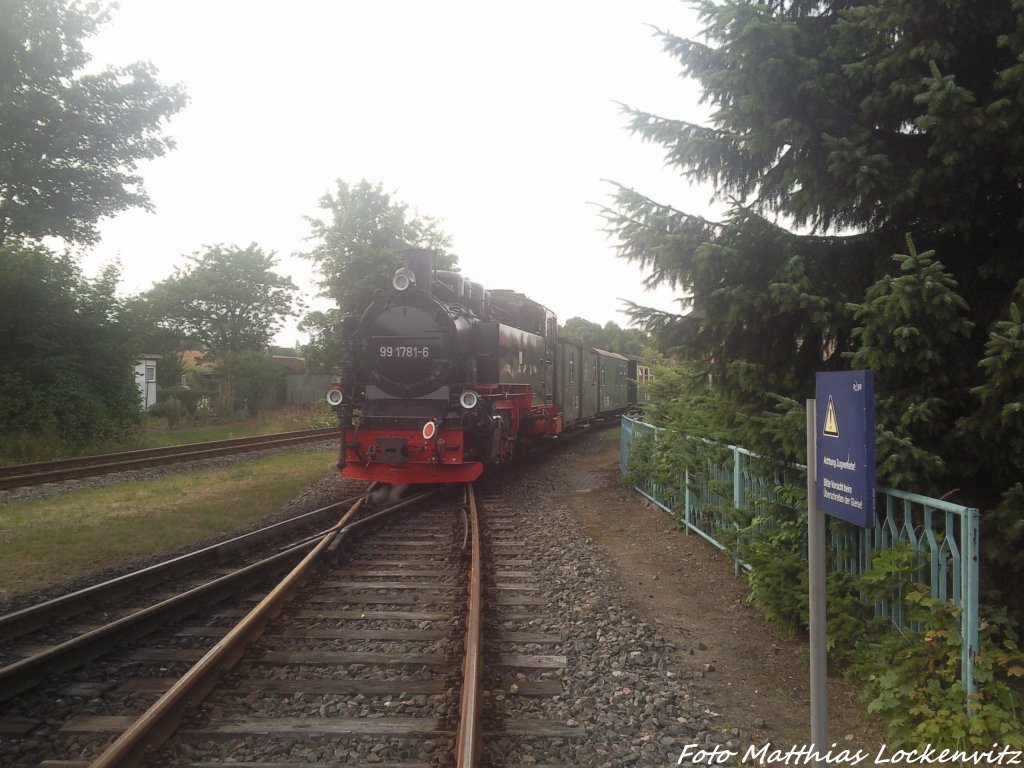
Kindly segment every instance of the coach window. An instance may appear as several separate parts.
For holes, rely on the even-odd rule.
[[[569,383],[575,383],[574,360],[573,358],[569,358]]]

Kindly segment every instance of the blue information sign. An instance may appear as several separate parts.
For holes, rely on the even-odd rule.
[[[816,489],[818,506],[821,511],[863,527],[875,527],[875,442],[874,379],[872,370],[845,372],[816,373],[816,460],[817,476]]]

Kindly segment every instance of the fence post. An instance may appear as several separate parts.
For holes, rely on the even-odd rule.
[[[736,511],[738,516],[738,511],[742,505],[743,487],[741,461],[741,454],[739,446],[732,446],[733,456],[733,506]],[[734,521],[735,534],[734,557],[734,575],[738,577],[740,574],[740,555],[739,551],[740,537],[740,525],[738,519]]]
[[[961,580],[961,623],[962,641],[961,678],[964,692],[969,695],[976,692],[976,685],[974,679],[974,663],[979,643],[979,609],[978,598],[979,562],[979,541],[980,533],[979,510],[975,508],[966,508],[961,516],[961,538],[962,558],[961,567],[964,571]]]
[[[689,472],[688,468],[684,468],[684,519],[685,525],[684,530],[686,535],[690,534],[690,529],[692,525],[692,514],[690,497],[691,497]]]

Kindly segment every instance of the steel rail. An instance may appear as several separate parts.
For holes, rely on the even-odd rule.
[[[263,600],[120,736],[91,764],[90,768],[106,768],[135,766],[173,734],[186,714],[199,705],[214,687],[221,673],[235,665],[243,656],[249,642],[259,637],[271,619],[278,615],[308,578],[315,563],[345,538],[351,531],[376,522],[384,517],[436,493],[432,490],[418,495],[375,514],[354,522],[348,522],[362,506],[364,499],[357,501],[343,517]]]
[[[167,622],[185,617],[197,610],[199,600],[209,599],[222,592],[236,590],[241,586],[255,583],[302,554],[313,543],[303,543],[231,573],[179,594],[29,657],[17,661],[0,669],[0,701],[9,699],[21,692],[35,686],[42,675],[49,676],[80,667],[109,651],[115,644],[147,634]]]
[[[0,490],[121,471],[278,447],[283,447],[326,439],[338,434],[337,428],[322,428],[210,442],[141,450],[46,462],[0,467]]]
[[[466,504],[468,508],[472,547],[465,642],[462,691],[460,707],[460,720],[455,751],[458,768],[471,768],[477,765],[480,751],[480,721],[482,665],[482,560],[479,520],[474,491],[471,484],[466,485]]]
[[[229,554],[253,546],[297,527],[301,527],[328,515],[342,507],[351,505],[356,499],[347,499],[298,516],[153,565],[4,615],[0,615],[0,639],[14,639],[60,619],[68,618],[95,607],[97,603],[132,593],[159,583],[171,577],[187,573],[208,564],[219,563]]]

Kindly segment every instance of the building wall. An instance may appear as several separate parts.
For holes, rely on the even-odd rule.
[[[157,397],[156,370],[157,359],[153,358],[145,358],[136,362],[134,370],[136,383],[139,393],[140,407],[147,412],[151,406],[156,403]]]
[[[284,378],[285,387],[284,400],[284,405],[304,405],[314,403],[324,398],[326,392],[330,387],[332,380],[331,374],[317,374],[285,373]]]

